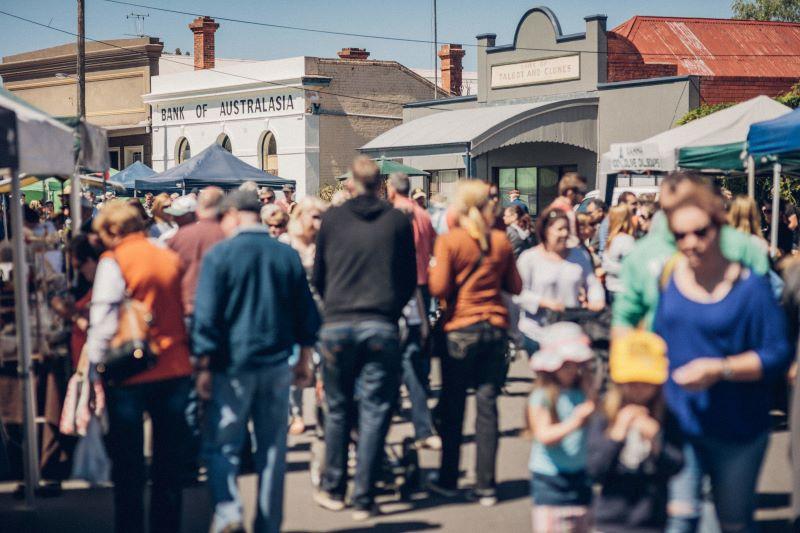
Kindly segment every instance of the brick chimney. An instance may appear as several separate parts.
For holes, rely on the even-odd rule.
[[[197,17],[189,26],[194,35],[194,66],[195,70],[211,69],[215,68],[215,33],[219,26],[212,17],[204,16],[202,17]]]
[[[365,60],[369,57],[370,53],[366,49],[362,48],[344,48],[336,54],[340,57],[339,58],[347,60]]]
[[[463,70],[462,63],[462,59],[465,54],[461,44],[443,44],[437,55],[441,61],[441,86],[453,96],[460,96],[462,92],[462,74]]]

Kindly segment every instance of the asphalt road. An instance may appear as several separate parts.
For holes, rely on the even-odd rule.
[[[489,509],[463,500],[443,500],[421,492],[408,501],[402,501],[392,492],[379,497],[381,515],[364,523],[353,522],[348,511],[336,513],[321,509],[311,501],[312,488],[309,467],[313,437],[311,430],[301,437],[290,437],[284,527],[285,532],[351,532],[372,531],[383,533],[430,531],[488,532],[501,531],[530,531],[530,505],[527,466],[530,442],[519,435],[525,403],[530,387],[529,373],[523,361],[519,361],[513,365],[507,392],[500,400],[501,440],[498,457],[498,505]],[[36,512],[24,512],[8,492],[13,486],[0,484],[0,532],[111,532],[111,494],[109,489],[70,488],[57,498],[42,499]],[[787,523],[791,474],[788,459],[788,435],[777,431],[773,436],[759,485],[760,508],[757,516],[764,532],[791,531]],[[210,504],[205,488],[201,486],[187,489],[184,496],[184,532],[207,532],[210,519]],[[254,476],[245,476],[239,479],[247,515],[252,516],[256,482]],[[462,452],[463,486],[473,483],[474,445],[469,441]],[[422,452],[420,459],[424,475],[428,475],[438,464],[438,453]],[[409,423],[398,423],[393,426],[389,440],[397,444],[412,431]],[[469,400],[466,432],[469,437],[473,434],[474,404]],[[306,420],[313,424],[312,391],[308,390],[306,396]],[[704,527],[703,533],[714,532],[714,527]]]

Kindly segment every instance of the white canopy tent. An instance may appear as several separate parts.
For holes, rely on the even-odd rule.
[[[25,434],[23,452],[25,476],[25,501],[30,508],[34,505],[35,490],[38,485],[38,455],[34,412],[35,402],[32,377],[31,339],[29,318],[28,270],[25,259],[22,226],[22,207],[19,201],[22,176],[30,175],[71,175],[75,169],[75,135],[72,129],[11,95],[8,91],[0,90],[0,129],[2,133],[0,137],[0,173],[5,175],[11,180],[12,200],[10,204],[11,224],[14,229],[12,243],[15,301],[15,316],[20,375],[23,383],[22,390]]]
[[[773,119],[790,112],[790,108],[766,96],[760,96],[719,111],[681,126],[670,129],[647,139],[637,142],[612,144],[611,149],[600,157],[598,182],[602,198],[606,193],[608,176],[617,173],[670,172],[677,169],[678,154],[679,148],[721,145],[746,141],[750,126],[755,123]]]

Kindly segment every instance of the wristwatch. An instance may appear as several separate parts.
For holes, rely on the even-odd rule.
[[[730,381],[733,376],[733,372],[730,365],[728,358],[722,358],[722,370],[721,381]]]

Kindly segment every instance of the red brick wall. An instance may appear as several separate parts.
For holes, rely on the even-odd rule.
[[[701,99],[701,103],[710,105],[722,103],[739,102],[747,100],[760,95],[766,95],[772,97],[785,93],[790,90],[793,85],[799,81],[797,78],[786,78],[782,77],[766,78],[740,77],[724,77],[704,76],[699,78],[699,84]]]
[[[615,82],[673,76],[677,75],[677,67],[672,64],[645,64],[636,48],[626,39],[610,31],[607,35],[607,47],[608,51],[607,66],[607,82]]]

